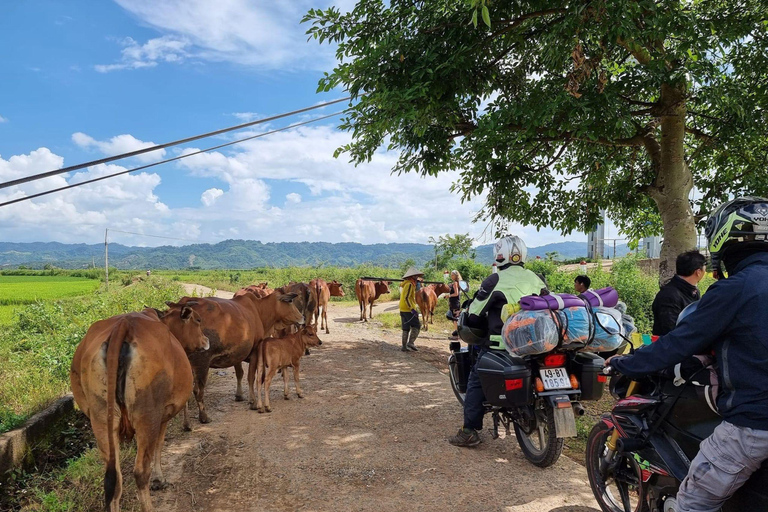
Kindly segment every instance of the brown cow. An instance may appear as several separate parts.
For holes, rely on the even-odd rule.
[[[305,325],[309,325],[317,303],[317,295],[316,290],[306,283],[302,283],[290,282],[289,284],[277,289],[282,293],[293,293],[297,295],[297,297],[294,302],[297,309],[303,314],[305,321]]]
[[[250,285],[246,287],[241,289],[234,293],[234,297],[240,296],[250,292],[259,298],[263,298],[275,291],[267,287],[267,282],[257,285]]]
[[[269,393],[271,382],[278,370],[282,369],[284,384],[284,399],[289,400],[288,377],[287,368],[292,366],[297,396],[303,399],[303,394],[301,390],[299,374],[300,370],[300,360],[308,347],[321,345],[322,341],[317,336],[315,329],[310,326],[304,326],[296,333],[288,335],[282,338],[271,338],[263,341],[257,350],[260,352],[258,364],[257,385],[256,397],[251,396],[251,408],[263,412],[271,412]],[[262,406],[262,388],[264,396],[264,402]]]
[[[318,317],[321,321],[320,330],[322,330],[324,323],[326,334],[329,334],[329,329],[327,317],[327,309],[329,300],[331,296],[343,297],[345,295],[342,288],[343,284],[335,280],[329,283],[321,279],[315,279],[310,281],[310,287],[315,289],[317,297],[317,303],[312,318],[312,324],[317,331]]]
[[[205,409],[204,396],[209,368],[227,368],[234,365],[237,379],[237,389],[235,398],[238,402],[243,400],[242,380],[244,373],[242,363],[249,357],[255,346],[269,335],[273,328],[287,327],[296,323],[302,324],[305,320],[293,303],[297,295],[275,292],[261,299],[250,293],[232,299],[183,297],[178,304],[167,303],[173,310],[186,304],[202,316],[205,327],[205,333],[211,341],[210,350],[189,357],[195,376],[195,384],[194,391],[199,410],[200,423],[208,423],[210,420]],[[255,364],[249,370],[249,383],[256,371]],[[189,429],[188,423],[183,427]]]
[[[438,296],[444,293],[450,293],[450,287],[446,284],[429,284],[431,285],[424,286],[419,290],[415,294],[416,301],[423,318],[424,330],[428,332],[428,325],[433,322],[433,316],[437,301]]]
[[[119,461],[119,440],[131,440],[135,433],[137,441],[137,453],[134,471],[142,512],[152,512],[149,484],[154,460],[153,490],[165,486],[161,465],[161,453],[167,424],[185,405],[192,390],[192,371],[186,354],[209,348],[209,341],[202,332],[200,316],[186,306],[173,314],[159,318],[155,310],[147,309],[142,312],[119,315],[93,323],[77,348],[72,362],[70,374],[71,387],[77,404],[90,420],[101,456],[107,466],[104,483],[106,508],[109,512],[118,512],[122,490],[122,477]]]
[[[392,283],[388,281],[381,281],[375,282],[368,280],[357,279],[355,286],[355,291],[359,304],[361,316],[359,320],[367,322],[365,307],[370,306],[370,311],[368,318],[372,318],[372,309],[374,301],[382,295],[390,292],[389,285]]]

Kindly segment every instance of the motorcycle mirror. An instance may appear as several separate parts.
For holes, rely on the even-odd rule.
[[[462,280],[459,281],[459,286],[462,292],[467,293],[469,292],[469,287],[466,281]]]

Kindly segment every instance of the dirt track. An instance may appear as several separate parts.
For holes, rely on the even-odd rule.
[[[452,393],[445,370],[448,341],[445,334],[432,332],[417,341],[419,353],[402,353],[399,349],[399,332],[385,331],[377,322],[361,325],[357,305],[332,303],[329,312],[331,334],[320,334],[324,344],[302,360],[304,399],[297,399],[291,383],[291,400],[282,399],[282,382],[273,381],[271,397],[274,413],[262,414],[249,410],[247,402],[234,402],[235,379],[233,369],[211,371],[206,399],[213,423],[200,425],[194,416],[192,433],[178,433],[166,443],[163,465],[171,485],[166,491],[152,492],[156,508],[165,511],[341,511],[364,510],[387,511],[498,510],[512,512],[597,512],[583,467],[563,456],[555,466],[544,471],[526,462],[513,438],[493,440],[484,432],[484,442],[476,449],[458,449],[445,441],[461,424],[461,408]],[[392,303],[375,306],[374,315],[395,307]]]

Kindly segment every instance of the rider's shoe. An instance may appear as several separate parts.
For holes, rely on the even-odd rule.
[[[452,337],[458,337],[458,331],[456,330],[454,330],[451,334]]]
[[[455,446],[462,447],[472,447],[476,446],[481,443],[481,440],[478,432],[473,429],[461,428],[455,436],[449,438],[449,443]]]

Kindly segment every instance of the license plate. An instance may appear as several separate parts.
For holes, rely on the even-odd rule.
[[[546,390],[567,389],[572,387],[569,377],[565,368],[546,368],[544,369],[540,369],[540,375],[542,379],[545,391]]]

